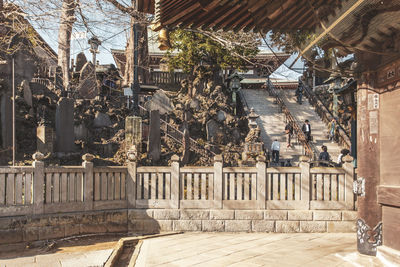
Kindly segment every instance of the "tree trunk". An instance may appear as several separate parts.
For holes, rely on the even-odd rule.
[[[64,89],[67,89],[69,82],[69,66],[70,58],[71,38],[72,28],[74,23],[76,19],[74,13],[76,5],[75,0],[63,0],[62,8],[61,13],[60,20],[60,24],[58,38],[58,64],[62,69],[63,79],[63,83]]]
[[[131,16],[130,38],[129,38],[126,50],[126,62],[125,69],[124,78],[126,85],[131,85],[134,81],[134,71],[135,67],[134,60],[134,52],[137,48],[138,61],[138,79],[139,83],[148,83],[150,79],[149,68],[148,40],[147,28],[147,24],[143,23],[132,17]],[[138,46],[136,49],[134,42],[135,35],[134,28],[134,23],[137,23],[136,28],[136,33],[138,36]],[[132,0],[132,7],[136,7],[136,1]]]

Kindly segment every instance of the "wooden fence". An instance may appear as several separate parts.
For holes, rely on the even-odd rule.
[[[153,83],[158,84],[175,84],[179,85],[181,81],[188,78],[189,76],[188,74],[179,72],[172,72],[174,73],[168,72],[154,71],[152,72],[151,73],[151,79]]]
[[[31,167],[0,167],[0,217],[7,216],[45,214],[79,211],[87,211],[134,208],[139,209],[184,209],[188,208],[203,209],[239,209],[310,210],[330,209],[337,210],[354,210],[354,198],[352,187],[354,176],[354,169],[351,162],[351,157],[347,157],[343,167],[310,167],[309,158],[302,157],[299,167],[280,167],[266,168],[265,158],[260,156],[255,167],[223,167],[222,156],[218,155],[214,158],[214,167],[180,167],[179,157],[175,155],[172,159],[171,166],[163,167],[144,166],[138,167],[135,161],[130,161],[126,167],[94,167],[92,162],[86,161],[80,167],[45,167],[43,162],[36,159]]]

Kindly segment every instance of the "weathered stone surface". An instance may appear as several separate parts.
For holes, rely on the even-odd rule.
[[[0,236],[1,236],[0,240],[0,244],[5,244],[21,242],[23,239],[23,231],[20,229],[14,229],[12,230],[0,230]]]
[[[210,213],[210,219],[213,220],[225,220],[234,219],[235,213],[235,211],[233,210],[211,210]]]
[[[47,226],[43,227],[40,227],[39,230],[39,238],[40,240],[51,239],[61,238],[65,236],[65,230],[64,226]]]
[[[95,77],[95,71],[94,66],[91,62],[87,62],[82,68],[80,72],[80,76],[79,81],[78,90],[83,99],[91,99],[95,98],[98,94],[98,90],[97,83]]]
[[[327,231],[330,232],[339,232],[343,233],[354,232],[356,231],[356,223],[352,221],[330,221],[332,222],[327,222]]]
[[[139,209],[135,210],[128,210],[128,216],[129,220],[140,219],[145,219],[152,218],[153,216],[153,210],[149,209]]]
[[[203,220],[202,223],[202,231],[209,232],[223,232],[225,228],[225,222],[222,220]]]
[[[251,230],[251,220],[226,220],[225,223],[225,231],[228,232],[250,232]]]
[[[133,116],[134,117],[128,116],[130,117],[126,117],[125,124],[125,144],[126,150],[130,150],[132,146],[136,146],[136,151],[139,152],[141,151],[142,131],[142,119],[141,117]]]
[[[148,142],[148,154],[149,158],[156,162],[160,159],[161,153],[161,143],[160,122],[160,114],[158,110],[152,110],[150,113],[150,128]]]
[[[0,111],[1,121],[0,119],[1,125],[1,130],[2,146],[3,148],[7,148],[12,146],[12,104],[11,97],[8,93],[4,95],[0,95]]]
[[[210,141],[212,140],[210,139],[215,139],[217,137],[217,133],[219,129],[219,126],[214,120],[210,119],[206,124],[207,140]]]
[[[173,222],[173,227],[174,231],[201,231],[201,221],[199,220],[176,220],[174,221]]]
[[[288,216],[288,212],[284,210],[266,210],[264,213],[264,219],[267,220],[287,220]]]
[[[71,224],[63,226],[65,227],[65,232],[64,236],[66,237],[79,235],[80,233],[80,225],[78,224]]]
[[[32,92],[30,88],[29,83],[27,80],[23,80],[21,84],[21,86],[23,90],[23,96],[26,103],[31,107],[32,107]]]
[[[175,220],[178,220],[179,218],[179,210],[171,210],[165,209],[167,210],[154,210],[154,219]]]
[[[140,220],[132,222],[132,223],[134,226],[133,230],[136,231],[138,231],[144,233],[159,233],[160,231],[160,226],[157,220],[149,219],[151,220]],[[133,228],[129,228],[131,232],[131,230]]]
[[[342,220],[345,221],[356,221],[358,217],[357,212],[358,211],[342,211]]]
[[[240,219],[249,220],[262,220],[264,217],[263,211],[249,210],[236,210],[235,213],[235,219],[237,219],[242,220]]]
[[[256,220],[253,220],[252,223],[252,231],[255,232],[274,232],[275,230],[275,221]]]
[[[162,232],[173,231],[173,221],[171,220],[158,220],[157,222],[159,226],[159,230]]]
[[[300,228],[300,222],[298,221],[276,221],[276,232],[279,233],[286,233],[299,232]]]
[[[74,125],[74,130],[75,140],[87,140],[88,138],[88,131],[87,127],[83,124],[78,124],[80,125]]]
[[[208,220],[210,216],[210,212],[206,210],[192,210],[184,209],[180,211],[180,219],[181,219],[187,220],[185,219],[193,220]]]
[[[82,52],[81,52],[77,55],[75,65],[75,70],[76,72],[80,72],[83,67],[87,62],[87,59],[84,53]]]
[[[24,228],[23,233],[23,241],[28,242],[32,241],[36,241],[39,240],[39,228],[37,227],[31,227],[27,228]],[[79,233],[79,225],[77,226],[78,230],[78,235]]]
[[[339,211],[314,211],[314,221],[336,221],[341,220],[341,212]]]
[[[288,212],[288,220],[305,220],[303,221],[311,220],[313,219],[313,215],[312,211],[307,211],[295,210],[291,210],[289,211]]]
[[[217,120],[221,122],[225,120],[227,116],[225,111],[221,110],[220,109],[217,113]]]
[[[112,123],[109,116],[107,114],[99,112],[98,111],[95,115],[94,121],[93,122],[93,126],[96,127],[100,128],[103,127],[108,127],[112,126]]]
[[[52,128],[48,126],[42,125],[41,125],[37,127],[37,151],[40,152],[45,155],[49,153],[55,152],[54,151],[54,142],[55,144],[54,136],[54,132]]]
[[[107,229],[106,224],[100,223],[102,224],[96,223],[93,223],[89,224],[81,224],[80,227],[80,234],[100,233],[106,233],[107,231]]]
[[[120,224],[124,223],[126,224],[128,217],[128,215],[126,211],[120,211],[122,212],[116,211],[113,211],[105,213],[106,219],[105,217],[106,222],[108,222]]]
[[[74,100],[69,98],[61,98],[57,104],[56,115],[56,140],[57,144],[56,149],[57,152],[72,152],[75,150],[74,137]]]
[[[153,95],[152,99],[148,101],[145,103],[145,107],[149,112],[153,110],[158,110],[160,114],[164,114],[169,113],[174,109],[174,106],[172,102],[163,90],[157,90],[157,92]]]
[[[192,99],[189,104],[189,107],[195,110],[198,110],[200,107],[200,101],[197,99]]]
[[[326,222],[324,221],[301,221],[300,224],[300,232],[317,233],[327,232],[326,231]]]

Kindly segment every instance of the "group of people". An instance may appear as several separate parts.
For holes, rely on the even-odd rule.
[[[272,159],[272,163],[279,163],[280,143],[277,138],[271,143]],[[292,122],[288,122],[285,127],[286,142],[287,148],[292,147],[291,141],[293,136],[294,130]],[[305,120],[302,126],[302,131],[304,134],[307,142],[312,141],[311,126],[309,120]],[[324,145],[321,147],[322,151],[319,156],[319,160],[322,161],[331,162],[331,158],[328,152],[328,147]],[[332,119],[328,126],[329,130],[329,138],[333,143],[336,129],[336,120]],[[349,154],[349,149],[342,149],[336,163],[337,165],[341,165],[343,162],[343,157]],[[283,166],[291,166],[290,161],[287,161]],[[328,166],[325,162],[320,165],[324,165]]]

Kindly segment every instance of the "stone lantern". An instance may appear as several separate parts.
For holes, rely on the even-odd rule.
[[[232,101],[234,108],[234,113],[236,116],[237,104],[237,93],[240,89],[241,87],[241,83],[239,82],[243,79],[236,71],[235,73],[228,77],[227,79],[229,82],[229,88],[232,93]]]
[[[249,127],[250,129],[254,128],[257,128],[257,123],[256,121],[258,117],[259,119],[259,115],[258,115],[254,112],[254,108],[251,108],[250,111],[250,113],[247,118],[248,118],[249,122],[248,125],[249,123]]]
[[[329,83],[329,87],[328,92],[332,94],[333,98],[332,112],[334,117],[337,118],[338,116],[338,95],[336,92],[341,89],[342,82],[343,80],[339,73],[332,73],[330,77],[325,81],[325,83]]]

